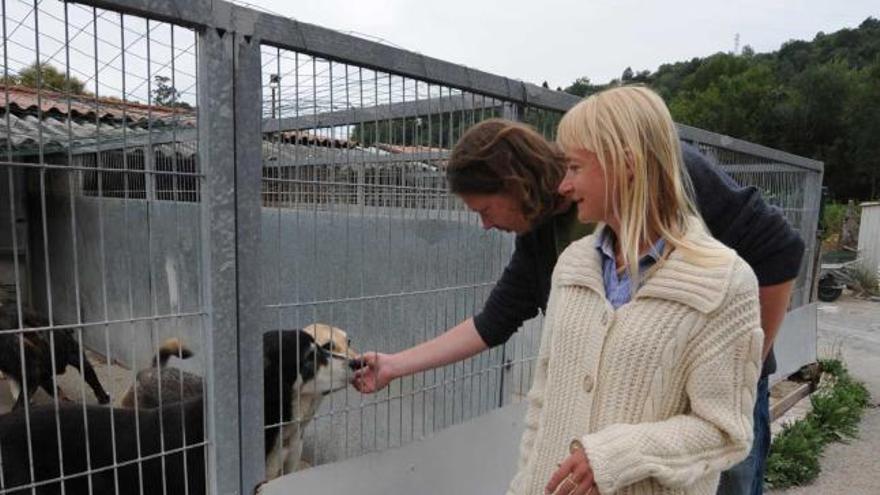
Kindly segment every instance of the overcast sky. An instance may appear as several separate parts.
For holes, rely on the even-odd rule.
[[[635,70],[655,70],[662,63],[679,61],[734,49],[735,37],[739,33],[740,46],[749,45],[758,52],[774,51],[786,40],[797,39],[811,40],[819,30],[828,33],[847,27],[855,28],[868,16],[880,17],[880,0],[685,0],[649,1],[621,0],[446,0],[442,1],[364,0],[250,0],[279,14],[344,32],[362,33],[408,50],[501,75],[539,84],[546,80],[553,88],[568,85],[580,76],[588,76],[593,83],[602,83],[619,76],[628,65]]]

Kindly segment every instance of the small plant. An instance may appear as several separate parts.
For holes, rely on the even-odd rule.
[[[812,410],[804,419],[784,425],[782,432],[774,438],[768,459],[765,481],[771,488],[782,488],[810,483],[818,476],[821,470],[819,459],[825,446],[832,441],[845,441],[856,436],[858,423],[864,410],[868,405],[870,396],[863,384],[851,378],[844,364],[838,359],[820,360],[821,372],[830,377],[811,397]]]
[[[851,289],[855,291],[857,295],[876,296],[880,295],[880,284],[878,284],[878,274],[871,271],[861,266],[849,268],[849,274],[852,280],[852,285]]]

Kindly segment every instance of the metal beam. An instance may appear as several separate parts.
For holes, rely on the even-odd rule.
[[[505,102],[492,98],[456,95],[455,96],[436,98],[359,108],[355,107],[347,109],[288,118],[263,120],[263,131],[268,132],[302,130],[352,125],[402,118],[422,117],[433,115],[465,111],[491,109],[501,107]]]
[[[823,162],[814,160],[728,136],[681,124],[677,124],[680,136],[683,140],[706,144],[719,148],[754,155],[761,158],[766,162],[775,162],[787,164],[813,171],[822,172],[824,168]]]
[[[429,164],[435,162],[448,160],[450,152],[445,150],[441,150],[430,152],[405,153],[381,155],[375,154],[368,150],[350,150],[351,155],[337,160],[325,157],[307,158],[299,158],[285,162],[283,154],[277,162],[272,163],[264,161],[264,168],[279,168],[309,166],[344,166],[367,165],[419,163]]]
[[[217,0],[80,0],[79,3],[195,28],[209,28],[235,32],[247,36],[256,36],[264,44],[379,71],[464,90],[525,105],[564,112],[579,101],[580,97],[474,69],[310,24]]]

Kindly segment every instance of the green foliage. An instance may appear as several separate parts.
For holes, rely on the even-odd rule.
[[[564,89],[565,92],[582,97],[587,96],[596,92],[597,90],[597,86],[594,86],[590,81],[588,77],[581,77],[575,81],[572,85]]]
[[[171,85],[171,80],[168,76],[154,75],[154,82],[155,86],[152,90],[152,100],[155,105],[170,107],[174,107],[190,109],[190,105],[180,100],[180,93],[175,87]]]
[[[765,482],[772,487],[783,487],[806,484],[812,481],[818,476],[820,469],[818,454],[822,447],[821,440],[822,436],[812,421],[798,421],[784,426],[782,431],[774,440],[767,461]]]
[[[820,160],[825,163],[825,180],[833,198],[866,200],[880,198],[880,133],[880,20],[868,18],[858,28],[841,30],[832,34],[818,33],[812,41],[792,40],[782,45],[776,52],[761,54],[745,48],[741,55],[719,53],[706,57],[662,65],[654,72],[625,70],[621,78],[624,83],[644,83],[656,90],[667,102],[676,121]],[[583,97],[619,82],[615,80],[606,85],[593,84],[585,76],[564,90]]]
[[[12,85],[18,85],[54,91],[65,92],[69,92],[72,94],[88,94],[85,90],[85,84],[75,77],[67,78],[66,74],[57,68],[47,63],[38,64],[35,62],[23,69],[16,75],[10,75],[4,78],[4,83]]]
[[[839,360],[820,360],[820,369],[832,378],[811,397],[812,410],[804,419],[785,425],[780,433],[773,440],[767,462],[765,481],[772,488],[780,488],[808,484],[818,476],[821,470],[819,459],[825,446],[832,441],[845,441],[856,436],[858,424],[864,410],[868,405],[870,396],[863,384],[852,379],[843,363]]]
[[[822,218],[820,219],[824,240],[840,234],[846,212],[847,206],[845,203],[837,203],[833,202],[825,204]]]

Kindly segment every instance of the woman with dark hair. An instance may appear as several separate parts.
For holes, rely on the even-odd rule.
[[[568,201],[558,193],[557,188],[564,174],[565,157],[554,143],[548,141],[526,125],[500,119],[491,119],[482,122],[467,131],[454,148],[447,167],[447,178],[451,192],[461,197],[471,210],[480,213],[482,209],[477,207],[497,202],[504,204],[492,205],[514,213],[511,225],[494,215],[480,215],[485,228],[493,228],[523,234],[551,214],[564,210],[569,206]]]

